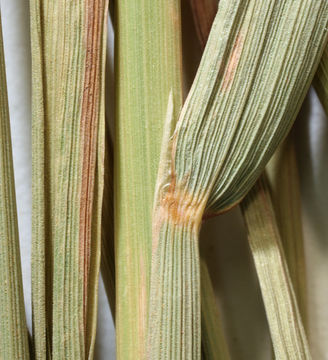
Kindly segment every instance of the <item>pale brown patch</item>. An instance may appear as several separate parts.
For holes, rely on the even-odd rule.
[[[178,30],[181,26],[181,16],[179,10],[178,12],[177,6],[175,2],[169,2],[170,6],[169,7],[168,13],[169,11],[169,17],[172,21],[174,28]]]
[[[160,201],[159,208],[159,217],[162,221],[165,220],[172,224],[176,226],[191,226],[197,229],[200,223],[203,210],[203,204],[194,197],[193,194],[189,193],[185,186],[179,186],[176,182],[176,177],[173,175],[171,181],[167,190],[163,196]]]
[[[222,86],[222,90],[227,90],[230,86],[234,78],[236,70],[241,54],[244,42],[244,37],[240,32],[237,36],[232,52],[227,65],[226,70],[224,74]]]
[[[204,208],[204,203],[197,200],[192,194],[187,191],[186,187],[177,185],[175,176],[173,176],[170,183],[169,187],[161,197],[159,203],[155,209],[153,220],[152,237],[152,252],[153,256],[157,253],[157,249],[159,244],[160,234],[164,224],[183,227],[187,230],[197,233],[200,227]]]

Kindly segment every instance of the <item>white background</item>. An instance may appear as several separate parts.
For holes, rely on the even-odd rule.
[[[328,144],[327,140],[328,134],[327,120],[313,90],[301,110],[301,115],[297,120],[298,148],[298,156],[301,178],[306,253],[307,257],[310,329],[309,336],[313,358],[317,360],[328,359],[328,320],[327,300],[328,296],[328,222],[328,170],[327,166]],[[215,278],[215,288],[222,313],[233,359],[270,359],[270,344],[264,310],[240,215],[237,209],[230,213],[209,221],[202,230],[202,234],[206,234],[206,240],[201,240],[201,252],[207,255],[212,276]],[[2,16],[12,136],[20,238],[25,300],[28,325],[31,327],[30,260],[31,220],[31,142],[30,138],[31,112],[30,100],[31,96],[30,46],[29,31],[29,13],[27,0],[0,0]],[[106,297],[101,283],[100,285],[99,308],[96,359],[115,359],[114,330]],[[109,41],[109,71],[112,66],[113,37],[111,33]]]
[[[31,73],[29,25],[29,15],[28,0],[0,0],[1,8],[8,90],[11,125],[15,176],[19,229],[23,276],[25,303],[28,326],[31,331],[31,298],[30,273],[31,214],[31,100]],[[115,359],[115,337],[113,324],[102,282],[100,282],[99,310],[98,315],[98,332],[96,348],[96,359]]]

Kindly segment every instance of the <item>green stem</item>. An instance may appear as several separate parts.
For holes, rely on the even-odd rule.
[[[145,355],[147,331],[152,236],[151,231],[152,227],[151,223],[153,202],[163,128],[170,92],[174,103],[174,118],[178,117],[182,102],[181,85],[181,45],[180,0],[145,0],[141,1],[129,0],[121,0],[115,3],[116,16],[115,21],[116,27],[115,31],[116,49],[115,55],[116,97],[116,126],[114,159],[115,217],[114,221],[115,233],[116,297],[116,329],[117,359],[142,359]]]

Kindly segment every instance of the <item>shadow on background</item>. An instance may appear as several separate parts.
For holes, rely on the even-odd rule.
[[[327,238],[328,232],[327,220],[328,210],[328,194],[327,190],[328,178],[328,169],[326,161],[328,156],[328,120],[314,90],[311,90],[308,95],[303,105],[295,125],[297,158],[300,175],[300,180],[304,215],[315,234],[315,239],[323,250],[327,251],[328,242]]]
[[[328,224],[327,220],[328,214],[328,193],[327,189],[328,179],[328,170],[326,161],[328,153],[328,120],[314,90],[310,90],[307,98],[303,105],[295,126],[296,136],[296,146],[301,188],[303,220],[307,274],[307,288],[309,323],[309,329],[308,333],[312,357],[316,359],[328,359],[327,347],[328,329],[327,321],[328,315],[327,308],[328,286],[327,280],[328,266]]]
[[[246,359],[261,360],[270,358],[271,345],[266,317],[252,257],[249,248],[242,217],[238,206],[229,212],[209,220],[203,225],[200,238],[201,256],[205,257],[208,264],[223,321],[232,359],[241,360]]]

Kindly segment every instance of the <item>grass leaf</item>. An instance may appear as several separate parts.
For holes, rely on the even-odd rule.
[[[307,317],[306,271],[306,269],[301,208],[300,188],[295,146],[295,132],[293,129],[282,144],[267,167],[270,185],[271,195],[282,245],[285,253],[289,271],[304,326],[306,331]]]
[[[248,230],[248,238],[258,275],[274,348],[275,358],[280,359],[309,359],[311,358],[300,314],[298,308],[295,295],[289,273],[287,264],[282,247],[280,236],[270,196],[267,179],[264,175],[255,185],[241,204],[242,209]]]
[[[48,1],[30,0],[32,49],[32,182],[32,293],[34,338],[36,359],[43,359],[47,357],[77,359],[92,358],[95,337],[99,265],[100,259],[100,225],[103,187],[104,137],[104,74],[108,2],[89,0],[70,1],[62,0]]]

